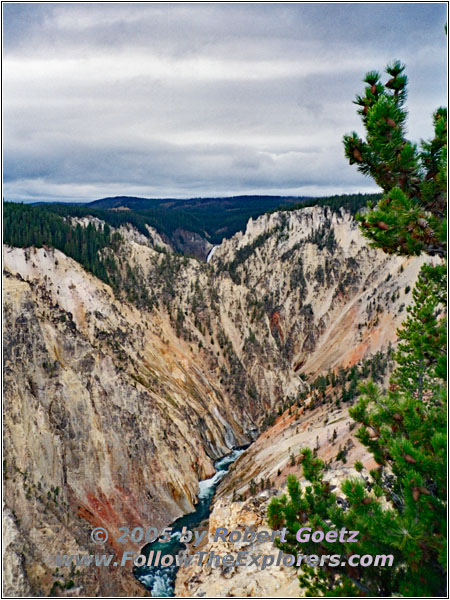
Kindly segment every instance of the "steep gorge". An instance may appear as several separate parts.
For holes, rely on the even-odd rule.
[[[122,267],[151,292],[154,306],[137,308],[57,250],[4,248],[5,377],[5,491],[7,544],[5,570],[9,592],[47,596],[57,581],[69,589],[57,588],[58,594],[145,595],[145,591],[125,569],[84,568],[54,570],[54,551],[73,554],[99,551],[90,541],[90,529],[98,524],[109,529],[111,546],[117,553],[131,548],[117,545],[118,526],[164,526],[194,507],[199,481],[213,474],[213,461],[236,446],[254,440],[287,398],[296,399],[306,388],[306,382],[329,370],[352,365],[392,343],[411,295],[408,289],[424,260],[390,257],[367,246],[350,214],[317,207],[289,212],[280,212],[250,220],[245,231],[220,244],[208,265],[164,250],[129,228],[120,228]],[[267,468],[266,458],[255,461],[262,473]],[[267,431],[253,447],[259,448]],[[242,458],[232,471],[237,474]]]

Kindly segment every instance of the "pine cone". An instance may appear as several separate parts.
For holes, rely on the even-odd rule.
[[[378,221],[376,224],[376,226],[380,229],[385,230],[389,230],[389,226],[385,223],[381,221]]]
[[[403,457],[407,463],[414,464],[418,462],[413,458],[413,457],[408,454],[404,454]]]
[[[353,156],[357,162],[362,162],[362,157],[361,153],[359,149],[355,147],[353,150]]]
[[[419,500],[420,496],[420,492],[418,488],[417,487],[413,487],[415,488],[412,488],[412,496],[414,501],[416,502]]]

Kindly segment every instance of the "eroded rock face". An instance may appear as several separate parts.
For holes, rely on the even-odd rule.
[[[22,544],[21,535],[13,515],[10,510],[6,508],[3,514],[2,532],[4,548],[3,561],[3,575],[6,582],[3,591],[6,596],[24,597],[30,596],[32,591],[24,567],[24,557],[22,554]]]
[[[275,355],[279,355],[280,367],[300,373],[317,374],[332,367],[352,365],[365,356],[376,352],[389,342],[395,340],[396,330],[405,316],[403,309],[411,301],[411,294],[405,294],[405,287],[413,281],[425,259],[388,256],[380,250],[368,246],[352,216],[345,211],[335,212],[327,208],[312,207],[297,211],[264,215],[255,221],[250,220],[245,233],[239,233],[216,249],[210,264],[222,270],[235,261],[234,276],[248,292],[240,296],[243,306],[241,322],[251,329],[255,329],[256,345],[270,344]],[[230,293],[223,303],[238,313],[238,305]],[[260,311],[251,309],[258,302],[264,305]]]
[[[293,398],[306,387],[300,375],[315,375],[340,365],[347,366],[387,346],[404,316],[403,307],[411,300],[404,288],[414,280],[423,260],[390,257],[367,247],[350,215],[314,208],[288,213],[274,213],[249,222],[247,230],[220,244],[208,264],[159,251],[162,240],[151,243],[132,230],[126,230],[119,258],[143,279],[158,303],[152,309],[138,308],[116,298],[109,287],[84,271],[81,266],[58,251],[5,248],[4,304],[5,326],[5,503],[8,510],[9,551],[6,572],[8,589],[47,595],[57,581],[74,585],[69,589],[58,587],[58,594],[138,595],[146,592],[126,569],[69,569],[55,570],[53,551],[69,554],[99,551],[89,540],[92,526],[104,526],[110,533],[110,551],[130,550],[130,546],[117,544],[118,526],[164,526],[194,507],[199,481],[212,475],[214,459],[257,437],[261,426],[287,396]],[[279,466],[255,457],[253,467],[264,473]]]
[[[212,247],[212,244],[202,237],[199,234],[181,229],[176,229],[172,235],[172,241],[176,249],[184,254],[198,258],[205,261],[208,254]]]
[[[28,260],[24,250],[6,250],[6,263],[9,268],[4,280],[5,338],[5,423],[4,438],[6,476],[5,503],[14,515],[23,543],[24,568],[33,590],[46,594],[54,571],[54,552],[75,553],[89,550],[89,530],[94,526],[103,526],[109,531],[112,548],[118,552],[131,548],[115,543],[120,526],[164,526],[179,516],[194,509],[199,480],[214,474],[213,459],[229,452],[231,447],[247,441],[229,403],[203,374],[184,343],[176,339],[167,322],[149,321],[134,309],[115,301],[109,289],[59,252],[32,251]]]
[[[267,523],[267,507],[271,497],[286,492],[286,479],[289,474],[296,474],[302,486],[308,485],[302,476],[302,468],[297,461],[299,450],[304,447],[315,448],[319,457],[330,465],[323,478],[339,496],[339,487],[345,478],[359,476],[354,467],[355,461],[360,460],[367,471],[376,466],[372,457],[354,436],[353,422],[346,406],[338,408],[324,403],[312,409],[286,410],[232,466],[226,479],[219,485],[208,525],[208,535],[201,547],[188,549],[191,554],[199,551],[224,556],[231,553],[236,558],[238,550],[254,554],[278,556],[279,550],[273,542],[232,543],[221,540],[214,541],[214,533],[218,527],[244,532],[246,527],[261,531],[272,532]],[[277,566],[275,557],[274,564],[262,569],[262,558],[257,566],[245,567],[238,566],[213,568],[205,564],[199,567],[196,560],[189,566],[181,567],[177,574],[175,592],[177,596],[212,597],[292,597],[305,596],[299,585],[298,572],[295,568],[281,564]],[[338,451],[344,448],[346,452],[346,463],[336,459]],[[260,491],[260,481],[270,482],[270,489]]]
[[[299,595],[299,585],[294,569],[282,565],[261,568],[261,558],[257,565],[237,566],[210,566],[205,559],[203,566],[193,565],[189,567],[183,567],[178,572],[175,591],[175,595],[181,597],[203,597],[207,598],[218,597],[295,597]],[[239,531],[243,534],[247,527],[256,532],[271,532],[264,520],[268,501],[268,493],[263,493],[245,502],[231,502],[227,499],[220,499],[216,502],[208,524],[208,541],[197,548],[189,548],[188,552],[192,554],[196,552],[213,552],[217,555],[223,556],[230,554],[237,556],[237,552],[246,552],[250,555],[279,554],[272,542],[226,542],[220,539],[214,543],[214,533],[218,527],[225,527],[230,531]]]
[[[291,212],[266,215],[248,223],[246,232],[237,234],[217,247],[208,265],[185,258],[159,254],[133,242],[127,252],[127,260],[141,272],[165,307],[180,338],[201,349],[201,361],[222,385],[225,392],[241,415],[240,419],[249,434],[253,422],[260,425],[269,411],[287,396],[295,397],[304,387],[300,375],[305,373],[312,376],[341,365],[348,366],[384,348],[395,339],[397,329],[405,315],[404,308],[412,298],[404,289],[414,281],[424,259],[416,258],[389,257],[380,250],[369,248],[350,214],[315,207]]]

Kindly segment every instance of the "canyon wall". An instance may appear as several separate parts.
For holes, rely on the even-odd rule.
[[[4,306],[5,324],[4,353],[5,361],[4,410],[5,502],[20,533],[20,552],[31,588],[36,593],[46,595],[53,584],[54,552],[71,553],[93,550],[88,531],[95,526],[103,526],[109,531],[113,550],[129,550],[114,543],[120,526],[163,526],[194,508],[199,480],[214,474],[213,461],[248,439],[234,416],[231,404],[216,386],[214,379],[204,376],[202,366],[183,341],[177,338],[165,319],[147,315],[117,301],[106,286],[86,273],[80,266],[57,251],[31,250],[5,249]],[[58,573],[57,581],[77,580],[72,573]],[[90,583],[85,583],[85,592],[92,592]]]
[[[248,223],[247,230],[220,244],[208,265],[154,246],[130,228],[125,229],[119,256],[123,270],[152,293],[153,305],[137,307],[57,250],[4,248],[4,376],[5,529],[8,542],[5,558],[6,589],[15,594],[48,595],[52,589],[62,595],[145,595],[145,591],[125,569],[86,568],[54,568],[54,552],[73,554],[99,551],[90,541],[91,527],[104,526],[110,533],[109,549],[118,552],[132,548],[116,544],[119,526],[164,526],[194,507],[199,481],[213,474],[213,461],[237,446],[256,439],[287,398],[294,399],[307,390],[305,381],[336,367],[349,366],[395,341],[395,330],[405,316],[405,307],[411,300],[410,288],[423,260],[391,257],[367,246],[350,214],[317,207],[298,211],[268,214]],[[251,454],[254,467],[262,473],[279,469],[272,460]],[[233,489],[244,489],[250,478],[248,472]]]

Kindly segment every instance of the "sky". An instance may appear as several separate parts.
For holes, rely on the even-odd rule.
[[[411,3],[3,3],[3,198],[16,201],[88,201],[107,196],[182,197],[250,194],[315,195],[376,191],[376,186],[346,161],[341,137],[354,130],[364,133],[353,99],[364,90],[363,77],[368,70],[381,70],[395,58],[405,63],[409,79],[408,136],[417,142],[432,135],[431,115],[436,107],[446,104],[447,40],[444,30],[447,9],[444,3]]]

